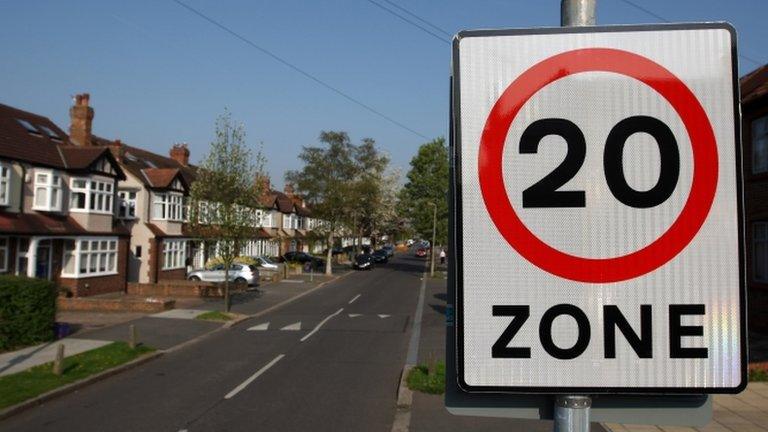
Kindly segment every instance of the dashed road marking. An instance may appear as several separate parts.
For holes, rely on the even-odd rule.
[[[224,397],[225,399],[229,399],[233,397],[270,368],[284,357],[284,354],[280,354],[266,365],[260,369],[255,373],[231,391],[226,395]]]
[[[363,315],[361,314],[349,314],[347,315],[351,318],[353,318],[358,317]]]
[[[249,331],[263,331],[267,330],[269,326],[269,322],[264,323],[254,326],[247,329]]]
[[[362,294],[358,294],[352,298],[348,303],[349,304],[351,304],[355,302],[361,295]]]
[[[300,321],[283,327],[280,330],[296,331],[301,330],[301,323]]]
[[[319,330],[326,322],[335,316],[341,313],[344,309],[342,308],[325,318],[319,323],[317,324],[313,330],[306,335],[300,339],[300,342],[304,342],[306,340]]]
[[[392,315],[384,314],[378,314],[378,317],[384,319],[382,318],[387,318],[391,316]]]

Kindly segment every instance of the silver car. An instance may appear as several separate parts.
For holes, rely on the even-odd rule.
[[[233,264],[229,271],[229,280],[238,283],[247,283],[248,286],[255,286],[259,284],[259,271],[257,267],[252,265],[237,264]],[[189,281],[223,282],[225,279],[225,266],[220,264],[213,267],[209,270],[197,270],[190,272],[187,277]]]

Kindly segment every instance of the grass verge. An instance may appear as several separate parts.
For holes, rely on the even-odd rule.
[[[53,362],[36,366],[21,372],[0,377],[0,410],[55,389],[128,362],[144,354],[154,351],[153,348],[141,345],[131,350],[126,342],[115,342],[108,345],[65,358],[63,364],[63,373],[59,376],[52,373]]]
[[[440,394],[444,393],[445,387],[445,363],[441,361],[429,366],[425,365],[419,365],[411,369],[406,379],[408,388],[412,390],[430,394]]]
[[[768,369],[760,369],[754,368],[756,369],[750,369],[748,379],[751,382],[763,382],[768,381]]]
[[[231,314],[219,311],[209,311],[196,316],[196,319],[202,320],[219,321],[229,321],[235,319]]]

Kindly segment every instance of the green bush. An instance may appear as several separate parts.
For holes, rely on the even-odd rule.
[[[18,347],[31,345],[52,340],[54,336],[54,324],[55,320],[57,291],[54,283],[46,280],[15,276],[1,275],[0,280],[0,352]]]
[[[255,258],[248,256],[237,256],[232,262],[236,264],[253,265],[259,265]],[[219,264],[223,264],[223,260],[219,257],[215,257],[208,260],[205,265],[206,268],[211,268]]]

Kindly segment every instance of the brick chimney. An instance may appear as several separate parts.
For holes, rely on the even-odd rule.
[[[109,146],[110,151],[115,158],[118,162],[122,163],[125,152],[125,148],[123,144],[120,139],[115,139]]]
[[[186,143],[177,143],[179,144],[174,144],[170,151],[170,157],[179,163],[184,166],[188,166],[189,160],[190,152]]]
[[[292,198],[294,195],[294,188],[292,183],[288,182],[286,182],[284,188],[284,192],[288,197]]]
[[[89,105],[89,99],[90,97],[88,93],[75,95],[75,103],[70,109],[70,117],[71,121],[69,135],[70,133],[70,140],[75,144],[83,146],[88,146],[92,145],[91,137],[92,133],[92,123],[94,115],[94,110]]]

